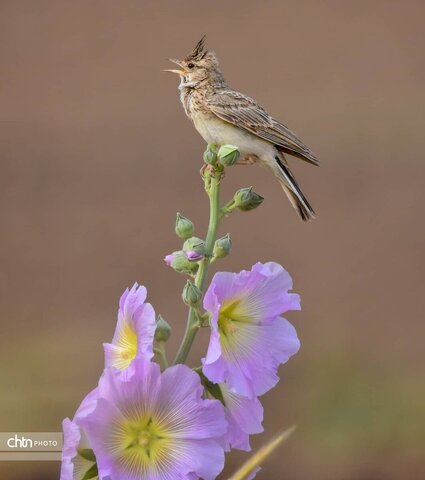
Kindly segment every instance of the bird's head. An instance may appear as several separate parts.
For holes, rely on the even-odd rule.
[[[182,60],[172,59],[169,60],[178,65],[181,69],[168,69],[163,71],[179,74],[181,81],[180,88],[195,88],[203,82],[213,83],[214,84],[224,82],[223,77],[219,65],[218,60],[214,52],[205,49],[205,36],[203,36],[189,55]]]

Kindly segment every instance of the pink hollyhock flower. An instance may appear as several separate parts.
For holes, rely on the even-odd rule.
[[[112,366],[120,370],[125,370],[136,356],[142,356],[149,360],[154,356],[153,343],[156,326],[155,315],[154,309],[149,303],[145,303],[147,293],[146,288],[135,283],[130,290],[126,289],[119,302],[118,319],[116,329],[111,343],[105,343],[104,346],[106,367]]]
[[[280,316],[287,311],[301,309],[299,296],[288,292],[292,287],[292,280],[288,273],[278,263],[270,262],[265,264],[259,263],[255,264],[250,271],[242,271],[238,273],[219,272],[215,275],[205,295],[204,308],[211,314],[211,335],[207,354],[203,361],[203,374],[214,383],[227,383],[230,389],[237,394],[251,398],[264,394],[278,382],[277,369],[279,365],[285,362],[298,351],[300,344],[294,327],[285,319]]]
[[[79,445],[81,438],[81,434],[79,429],[77,425],[68,418],[63,420],[63,424],[64,442],[62,452],[62,460],[61,467],[60,480],[73,480],[74,476],[74,466],[73,461],[77,455],[77,449]]]
[[[226,384],[220,384],[220,388],[225,408],[226,419],[228,422],[228,429],[225,438],[225,448],[227,452],[231,449],[236,449],[250,451],[251,449],[249,441],[250,434],[257,434],[263,432],[262,422],[263,420],[263,408],[257,397],[251,398],[245,397],[232,392]]]
[[[218,400],[206,400],[202,398],[203,390],[198,375],[185,365],[178,365],[168,368],[162,374],[158,365],[150,362],[142,357],[137,357],[132,364],[132,371],[121,372],[107,368],[99,383],[99,396],[94,410],[79,421],[87,436],[96,456],[100,479],[107,474],[113,479],[132,480],[195,480],[201,478],[205,480],[214,480],[223,468],[224,462],[223,436],[227,429],[223,406]]]
[[[64,443],[62,451],[62,459],[60,476],[60,480],[82,480],[86,478],[95,478],[97,470],[95,458],[87,438],[84,432],[79,425],[79,420],[89,413],[95,408],[98,394],[96,388],[86,396],[77,411],[72,421],[68,418],[64,419],[63,423]]]

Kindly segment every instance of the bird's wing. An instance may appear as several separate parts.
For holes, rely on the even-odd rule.
[[[230,90],[223,90],[217,92],[206,99],[206,101],[210,109],[215,115],[223,120],[248,131],[276,145],[279,150],[302,159],[318,166],[319,162],[315,155],[304,143],[299,140],[295,134],[284,125],[267,114],[268,113],[252,99],[240,93]]]

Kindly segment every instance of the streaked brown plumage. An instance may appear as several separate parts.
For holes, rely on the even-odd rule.
[[[192,120],[196,128],[207,143],[213,143],[218,145],[231,144],[238,146],[241,154],[240,164],[251,164],[257,161],[267,166],[277,178],[292,204],[302,220],[307,221],[315,217],[315,212],[303,194],[287,164],[284,154],[289,154],[315,165],[319,164],[317,157],[293,132],[280,122],[272,117],[250,97],[233,90],[227,85],[221,72],[215,52],[205,50],[205,37],[203,37],[188,56],[183,60],[171,60],[180,66],[181,70],[167,70],[180,75],[180,97],[187,116]]]

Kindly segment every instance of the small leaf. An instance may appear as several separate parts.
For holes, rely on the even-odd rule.
[[[220,148],[217,155],[220,163],[224,166],[231,166],[235,164],[238,159],[240,155],[240,153],[238,147],[233,145],[224,145],[220,147]]]
[[[92,449],[78,449],[78,454],[85,459],[91,462],[96,462],[96,458]]]
[[[82,480],[89,480],[98,478],[98,471],[97,464],[94,464],[85,474]]]

